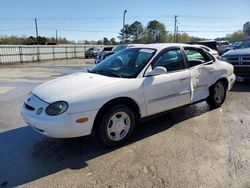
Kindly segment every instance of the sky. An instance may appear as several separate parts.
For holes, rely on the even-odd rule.
[[[250,20],[250,0],[157,0],[92,0],[1,0],[0,23],[0,36],[8,35],[27,36],[35,36],[35,26],[34,19],[37,18],[39,36],[55,37],[57,29],[59,37],[65,37],[70,40],[78,41],[89,40],[101,40],[105,37],[111,38],[113,37],[117,39],[123,24],[123,11],[127,10],[125,22],[130,25],[135,21],[140,21],[145,27],[150,20],[157,20],[165,24],[167,32],[173,32],[174,28],[174,15],[177,15],[177,23],[179,31],[188,33],[189,35],[211,39],[224,36],[235,31],[242,30],[243,24]]]

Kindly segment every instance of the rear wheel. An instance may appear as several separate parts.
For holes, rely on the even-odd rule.
[[[207,97],[207,102],[210,106],[215,107],[220,107],[223,103],[226,97],[226,88],[225,83],[221,81],[217,81],[213,86],[211,86],[209,90],[210,94],[208,98]]]
[[[133,112],[130,108],[125,105],[117,105],[109,110],[97,123],[98,123],[96,129],[96,134],[102,143],[108,146],[116,146],[121,144],[125,142],[131,135],[134,129],[135,123],[135,116]]]

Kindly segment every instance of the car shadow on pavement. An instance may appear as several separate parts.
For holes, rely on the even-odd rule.
[[[236,92],[250,92],[250,82],[235,82],[233,88],[229,91]]]
[[[122,146],[115,148],[106,148],[97,144],[89,137],[85,137],[69,139],[53,139],[44,137],[38,134],[29,127],[24,127],[0,133],[0,188],[4,187],[16,187],[61,171],[65,169],[81,169],[87,166],[87,161],[115,150],[117,149],[142,140],[156,134],[167,130],[178,123],[210,111],[210,107],[204,103],[201,103],[189,106],[144,122],[139,125],[129,141]]]

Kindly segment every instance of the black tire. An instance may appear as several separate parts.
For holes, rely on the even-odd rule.
[[[107,146],[117,146],[122,144],[130,137],[133,132],[135,125],[135,116],[133,112],[128,106],[124,105],[116,105],[108,110],[102,117],[99,117],[99,119],[96,123],[95,128],[95,135],[98,140],[103,144]],[[117,136],[117,137],[121,136],[123,138],[120,140],[115,140],[116,134],[115,132],[110,131],[112,126],[114,126],[112,122],[112,118],[118,118],[116,119],[122,118],[121,114],[125,114],[124,115],[127,119],[122,123],[126,128],[129,127],[128,130],[124,130],[124,132],[121,131]],[[120,129],[122,129],[122,125],[116,125],[119,133]],[[124,124],[128,124],[129,122],[129,126]]]
[[[218,81],[213,85],[209,88],[209,96],[206,101],[207,101],[208,104],[212,107],[216,108],[221,106],[224,102],[226,97],[227,89],[227,88],[224,82],[220,80]]]
[[[88,57],[89,56],[85,55],[85,59],[88,59]]]

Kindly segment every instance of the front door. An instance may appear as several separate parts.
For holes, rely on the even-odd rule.
[[[165,74],[147,77],[144,78],[144,84],[143,82],[144,90],[144,95],[146,103],[147,115],[152,115],[172,109],[190,103],[190,75],[189,70],[187,70],[181,54],[180,49],[171,49],[169,50],[165,50],[157,59],[151,66],[150,68],[154,69],[155,67],[160,66],[167,68],[167,73]]]

